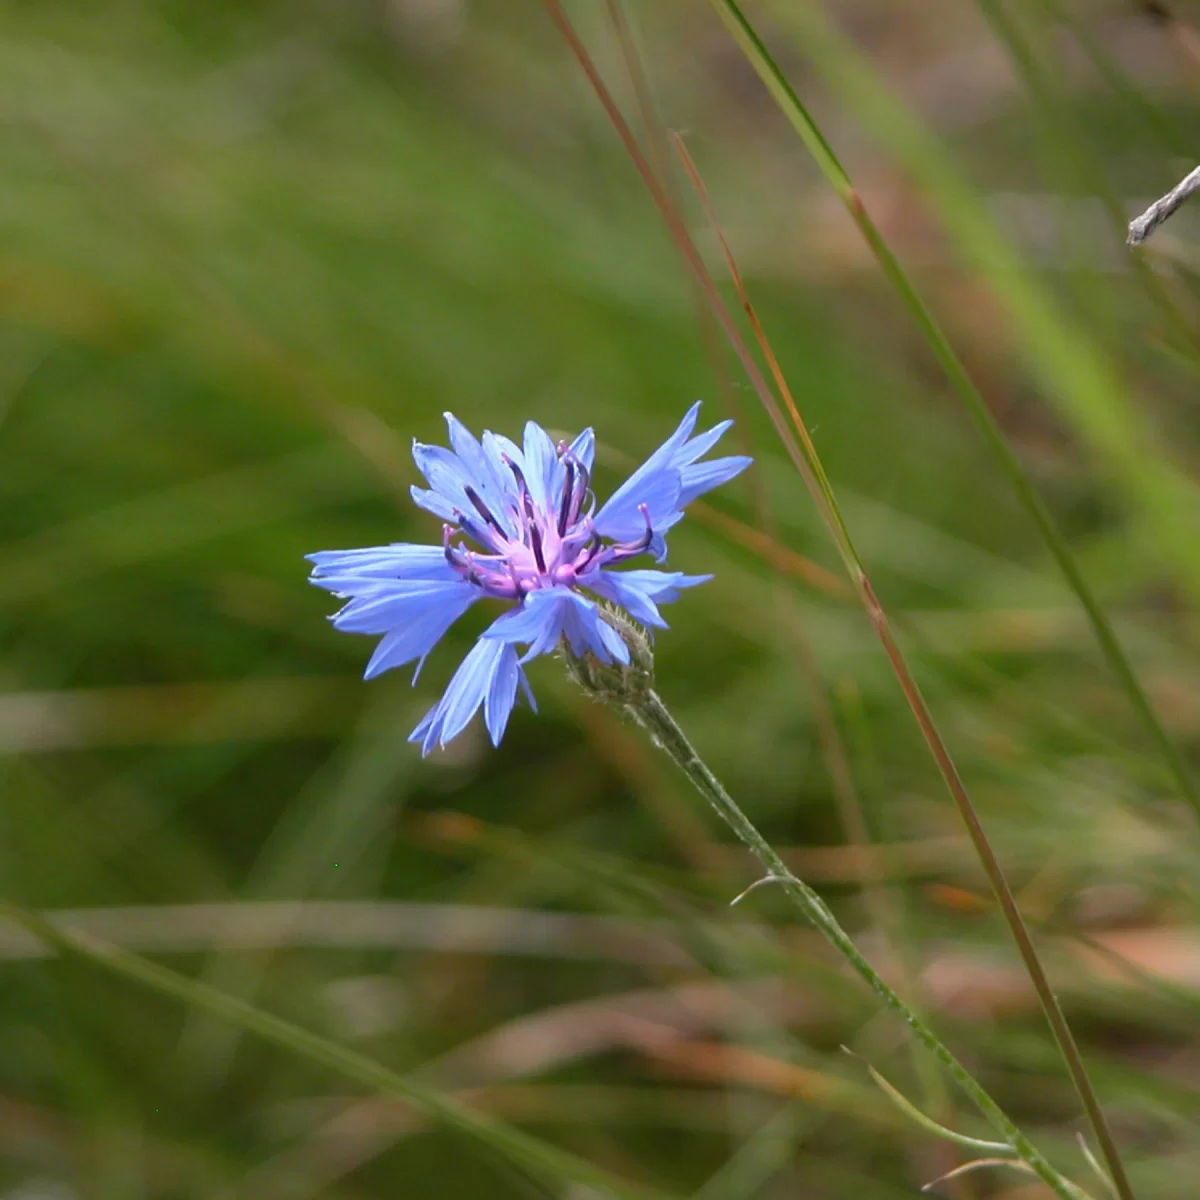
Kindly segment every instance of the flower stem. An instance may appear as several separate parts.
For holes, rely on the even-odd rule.
[[[625,699],[622,707],[649,732],[655,743],[668,754],[767,872],[768,878],[779,885],[800,910],[885,1005],[905,1022],[918,1040],[946,1070],[982,1114],[1020,1157],[1062,1200],[1079,1200],[1087,1194],[1057,1171],[924,1022],[876,972],[816,892],[794,875],[696,752],[656,691],[647,689]]]
[[[786,417],[728,310],[692,238],[681,222],[595,65],[557,0],[542,0],[579,63],[664,217],[689,269],[693,272],[804,482],[828,530],[867,613],[947,787],[961,815],[1015,941],[1065,1063],[1109,1168],[1120,1200],[1134,1199],[1112,1134],[1082,1058],[997,859],[956,766],[890,628],[889,620],[870,582],[817,450],[780,371],[773,372],[788,411]],[[741,14],[733,0],[712,0],[721,9]],[[766,53],[755,35],[740,44]],[[813,126],[816,142],[826,144]],[[1115,641],[1105,650],[1121,649]],[[770,350],[763,338],[762,350]]]

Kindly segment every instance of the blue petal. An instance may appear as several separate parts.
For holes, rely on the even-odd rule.
[[[432,489],[460,508],[466,503],[465,487],[477,485],[477,481],[458,455],[444,447],[423,444],[414,439],[412,451],[414,461]]]
[[[461,732],[488,697],[498,673],[510,670],[509,660],[515,660],[515,653],[510,646],[497,640],[480,639],[472,648],[452,678],[442,698],[418,725],[410,736],[410,741],[423,740],[423,753],[427,754],[435,744],[443,746]]]
[[[500,485],[504,496],[509,504],[515,506],[518,498],[516,481],[511,469],[505,461],[505,457],[516,460],[523,457],[513,443],[507,439],[486,430],[481,439],[482,449]]]
[[[553,441],[542,427],[533,421],[527,421],[524,431],[524,453],[526,477],[530,492],[537,508],[543,515],[549,515],[553,507],[552,497],[561,492],[563,472],[556,453]]]
[[[456,578],[452,573],[449,579],[435,580],[404,580],[386,576],[375,576],[352,574],[323,576],[309,581],[343,598],[373,599],[388,595],[397,596],[414,594],[433,589],[453,586]],[[459,577],[458,582],[464,581]]]
[[[730,480],[750,466],[753,460],[745,456],[731,456],[686,467],[681,473],[682,485],[678,503],[682,509],[698,496]]]
[[[714,576],[710,574],[700,575],[689,575],[682,573],[662,573],[651,571],[632,571],[623,573],[626,578],[631,575],[648,577],[663,575],[664,579],[658,582],[646,582],[642,584],[648,594],[658,603],[674,602],[678,598],[680,590],[697,586],[711,580]]]
[[[524,453],[520,447],[503,435],[486,432],[483,440],[485,449],[498,465],[510,478],[514,478],[512,472],[505,459],[515,463],[525,473],[526,466]],[[509,492],[515,502],[517,494],[515,480]]]
[[[654,600],[639,590],[624,583],[620,574],[600,571],[587,581],[587,586],[597,594],[625,609],[634,619],[649,627],[665,628],[667,624],[659,612]]]
[[[448,580],[457,574],[447,561],[442,547],[401,543],[384,546],[318,552],[305,557],[315,565],[310,578],[317,586],[329,587],[327,580],[333,577],[356,576],[371,578],[417,580]]]
[[[595,618],[595,628],[601,641],[610,655],[623,665],[628,665],[630,661],[630,654],[629,647],[614,627],[605,620],[601,612],[597,610]]]
[[[559,602],[558,611],[560,627],[572,654],[580,657],[592,650],[605,662],[609,661],[609,657],[594,627],[594,605],[583,601],[573,593],[570,593]],[[589,615],[582,604],[587,604],[593,611],[592,620],[587,619]]]
[[[732,424],[725,420],[694,438],[690,438],[698,417],[700,406],[698,401],[689,410],[673,434],[613,495],[597,514],[595,527],[604,536],[619,541],[633,540],[644,527],[644,520],[638,506],[646,505],[655,534],[662,534],[681,518],[683,508],[693,499],[744,470],[751,460],[740,456],[697,464],[696,460],[711,449]],[[660,561],[665,557],[665,544],[659,538],[651,549]],[[672,492],[671,480],[677,480],[679,486]]]
[[[626,666],[630,660],[629,650],[621,637],[604,619],[597,605],[572,592],[570,606],[563,604],[563,628],[572,652],[578,656],[588,653],[594,654],[601,662],[610,663],[614,658]]]
[[[652,570],[600,571],[582,581],[589,589],[624,608],[633,618],[648,626],[667,627],[657,605],[677,599],[679,589],[695,586],[708,580],[711,576],[690,576],[677,572],[664,572]]]
[[[480,640],[471,649],[448,686],[442,702],[441,725],[439,740],[443,745],[463,730],[485,700],[498,668],[505,657],[505,651],[512,655],[512,649],[494,641]]]
[[[522,675],[516,652],[511,645],[502,644],[503,653],[493,675],[485,700],[485,723],[494,746],[499,746],[515,701],[518,682]]]
[[[593,430],[589,427],[585,429],[570,443],[569,450],[572,456],[578,460],[591,475],[593,469],[595,450],[595,438]]]
[[[453,524],[457,521],[456,510],[462,508],[461,504],[454,503],[439,493],[432,490],[424,489],[416,485],[410,485],[410,495],[416,505],[445,521]]]
[[[482,636],[510,644],[524,643],[530,645],[521,662],[552,651],[564,637],[572,653],[579,657],[590,652],[606,664],[615,659],[623,663],[629,663],[629,649],[614,629],[605,622],[596,604],[576,592],[561,587],[535,590],[528,595],[520,608],[500,618]]]
[[[672,461],[677,452],[687,441],[695,427],[701,407],[701,402],[696,400],[685,414],[679,425],[672,434],[654,455],[664,455],[667,461]]]
[[[363,675],[367,679],[372,679],[387,670],[404,665],[416,659],[422,662],[449,628],[480,594],[468,586],[453,603],[444,601],[434,606],[427,607],[414,615],[403,625],[388,632],[376,648]]]
[[[440,701],[429,710],[410,734],[407,741],[411,743],[422,741],[422,756],[427,755],[432,747],[432,743],[425,743],[426,736],[432,727],[440,707]]]
[[[410,581],[388,581],[381,586],[377,582],[361,595],[356,595],[332,619],[333,626],[343,632],[373,634],[384,634],[399,629],[428,610],[446,608],[461,614],[483,592],[463,578],[446,582]]]
[[[709,430],[691,439],[677,451],[672,460],[672,465],[681,468],[692,463],[712,449],[720,438],[733,424],[732,420],[724,420]]]
[[[444,414],[452,447],[471,475],[474,489],[504,528],[509,537],[515,536],[517,531],[510,514],[510,507],[515,501],[514,479],[510,471],[505,468],[498,456],[486,452],[482,444],[448,411]]]
[[[674,432],[616,491],[600,511],[601,516],[614,505],[624,509],[631,497],[648,485],[655,475],[672,472],[674,460],[696,426],[696,419],[700,412],[700,401],[696,401],[688,410]],[[631,504],[635,511],[643,500],[634,499]]]
[[[451,447],[481,489],[488,487],[497,487],[502,484],[503,476],[498,470],[499,464],[494,462],[484,451],[480,441],[451,413],[446,411],[443,415],[446,422]]]
[[[607,501],[596,516],[596,528],[604,536],[624,541],[634,537],[645,527],[637,506],[645,503],[651,514],[652,524],[675,509],[680,483],[678,471],[673,464],[695,426],[701,404],[697,401],[688,411],[673,434],[651,455]],[[675,495],[668,495],[669,480],[676,482]],[[634,529],[634,516],[638,527]]]
[[[501,640],[509,644],[529,643],[530,649],[523,657],[522,662],[553,650],[562,635],[562,605],[574,595],[566,588],[537,589],[527,595],[520,607],[505,614],[484,631],[483,638]]]
[[[651,472],[647,463],[617,490],[601,508],[594,520],[594,527],[601,536],[619,542],[635,541],[645,533],[647,515],[653,529],[659,529],[679,511],[678,501],[682,484],[679,472],[667,466],[656,466]],[[640,510],[644,504],[646,515]]]

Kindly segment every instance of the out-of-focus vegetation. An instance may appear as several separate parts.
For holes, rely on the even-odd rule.
[[[1004,1106],[1080,1181],[1101,1195],[1075,1144],[1079,1107],[951,804],[798,477],[700,306],[656,211],[541,4],[507,0],[110,4],[39,0],[0,15],[0,472],[4,894],[313,1030],[637,1184],[673,1197],[902,1197],[971,1156],[911,1126],[839,1047],[849,1045],[940,1121],[979,1134],[983,1127],[769,888],[729,910],[752,865],[639,731],[586,700],[550,660],[533,668],[541,715],[519,709],[498,752],[477,727],[427,761],[404,740],[478,630],[469,617],[433,656],[414,690],[403,672],[360,683],[370,644],[328,628],[329,598],[304,584],[306,551],[440,536],[408,500],[410,439],[441,440],[443,411],[511,435],[529,416],[561,432],[597,428],[602,495],[701,398],[753,449],[755,476],[700,505],[672,537],[672,566],[717,577],[673,607],[658,646],[659,688],[728,788]],[[708,4],[666,0],[626,6],[663,123],[684,132],[871,573],[1047,958],[1142,1200],[1192,1198],[1200,1175],[1200,830],[1034,528],[849,219]],[[882,104],[847,65],[806,57],[806,24],[781,0],[749,9],[978,384],[1107,609],[1167,729],[1190,757],[1200,741],[1196,474],[1200,224],[1185,210],[1135,259],[1122,223],[1193,166],[1198,34],[1152,5],[1114,0],[1039,0],[1023,5],[840,0],[828,12],[895,99]],[[597,1197],[587,1186],[536,1184],[498,1156],[327,1070],[82,961],[52,958],[0,928],[0,1196],[135,1198]],[[639,109],[605,4],[574,4],[580,31],[636,127]],[[811,653],[853,772],[853,803],[832,788],[805,661]],[[943,1186],[959,1196],[1044,1194],[1002,1168]],[[717,270],[719,251],[682,176],[673,191]],[[910,108],[932,145],[899,136],[892,103]],[[974,242],[980,217],[1001,231],[1011,259]]]

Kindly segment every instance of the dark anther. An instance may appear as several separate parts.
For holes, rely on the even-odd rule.
[[[530,531],[531,546],[539,572],[545,574],[547,569],[544,559],[542,537],[538,527],[535,523],[530,526]]]
[[[520,492],[527,497],[528,494],[528,486],[524,476],[520,468],[512,459],[505,455],[503,460],[508,466],[514,475],[518,484]]]
[[[531,526],[536,526],[537,518],[532,498],[529,492],[525,491],[522,495],[523,506],[526,517]]]
[[[596,557],[599,553],[603,545],[602,540],[599,534],[593,534],[589,547],[587,555],[583,562],[576,567],[576,574],[580,573],[586,569]]]
[[[560,536],[565,536],[569,520],[573,509],[574,497],[575,469],[573,463],[569,460],[565,463],[566,473],[566,479],[563,491],[558,520],[558,529]]]
[[[463,550],[464,563],[462,567],[465,571],[467,580],[478,585],[482,585],[482,579],[472,554],[469,550]]]
[[[506,536],[502,528],[490,510],[475,490],[468,486],[465,491],[468,498],[484,521],[502,536]]]
[[[638,510],[643,516],[646,527],[642,542],[642,549],[648,548],[653,540],[653,530],[647,504],[642,504],[638,505]]]
[[[456,509],[455,514],[461,531],[474,541],[483,546],[490,545],[486,533],[476,525],[473,520]]]

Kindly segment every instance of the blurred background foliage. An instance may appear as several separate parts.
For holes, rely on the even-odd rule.
[[[659,217],[541,4],[496,0],[34,2],[0,11],[0,609],[3,892],[313,1029],[632,1180],[674,1197],[903,1197],[970,1155],[932,1141],[887,1104],[845,1043],[946,1124],[978,1124],[769,888],[728,909],[753,867],[639,732],[586,700],[548,660],[532,672],[541,715],[519,710],[499,751],[475,728],[428,761],[404,741],[477,631],[462,621],[411,690],[402,672],[360,683],[370,645],[328,627],[329,598],[305,585],[306,551],[439,536],[408,500],[410,439],[441,440],[443,412],[512,435],[528,417],[567,434],[591,423],[601,442],[600,494],[661,441],[697,396],[757,457],[754,480],[724,489],[672,536],[672,566],[717,577],[674,607],[657,651],[660,689],[727,787],[1006,1107],[1082,1181],[1077,1104],[951,805],[808,498],[729,354],[713,339]],[[1195,821],[1095,648],[1076,601],[852,224],[710,7],[695,0],[658,0],[627,6],[664,125],[685,135],[884,601],[1043,947],[1142,1198],[1194,1197],[1200,1172],[1200,935]],[[1124,222],[1193,166],[1199,41],[1187,13],[1121,0],[1031,0],[1023,4],[836,0],[828,14],[935,142],[965,189],[947,192],[889,137],[885,110],[850,103],[782,0],[748,9],[846,165],[871,213],[938,315],[1110,612],[1166,725],[1187,753],[1200,742],[1196,508],[1140,506],[1140,482],[1196,473],[1200,223],[1183,211],[1137,259],[1123,247]],[[585,1186],[536,1184],[494,1155],[308,1063],[81,962],[53,959],[0,928],[0,1196],[16,1198],[598,1197]],[[992,220],[1063,317],[1047,352],[1006,305],[1005,279],[952,231],[966,204]],[[1037,363],[1087,353],[1106,365],[1147,440],[1114,448],[1101,407],[1067,404]],[[571,15],[632,120],[638,112],[606,4],[574,3]],[[811,655],[853,769],[852,804],[832,788],[806,661]],[[1024,1176],[1000,1170],[941,1187],[951,1196],[1043,1196]],[[675,194],[717,269],[717,245],[680,177]]]

